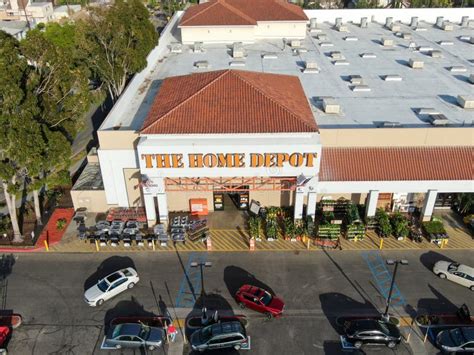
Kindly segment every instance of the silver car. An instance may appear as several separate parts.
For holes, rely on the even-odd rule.
[[[469,288],[474,292],[474,268],[461,264],[453,262],[443,261],[438,261],[433,268],[434,273],[441,278],[450,280],[461,285]]]
[[[230,322],[218,323],[204,327],[193,333],[190,340],[191,346],[194,351],[202,352],[208,350],[231,348],[238,350],[248,342],[248,340],[245,329],[239,321],[232,321]]]
[[[164,337],[164,331],[162,328],[146,326],[146,325],[139,323],[125,323],[116,325],[110,329],[104,341],[104,345],[107,347],[112,347],[117,349],[126,348],[147,348],[150,350],[154,350],[162,345]]]

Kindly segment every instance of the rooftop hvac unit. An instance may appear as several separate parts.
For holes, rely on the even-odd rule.
[[[303,73],[319,73],[319,69],[317,63],[313,61],[308,61],[306,62],[305,63],[305,67],[303,71]]]
[[[454,27],[453,24],[449,23],[448,21],[444,21],[442,25],[442,29],[445,31],[453,31]]]
[[[442,52],[439,50],[433,50],[430,52],[431,56],[431,57],[436,58],[441,58],[442,56]]]
[[[386,38],[382,37],[381,40],[381,42],[382,46],[386,47],[390,47],[393,46],[393,40],[391,39]]]
[[[399,32],[401,29],[401,27],[399,23],[392,23],[389,27],[392,32]]]
[[[457,97],[457,101],[459,105],[460,106],[465,109],[474,109],[474,97],[471,97],[459,95]]]
[[[405,32],[404,31],[401,35],[402,38],[407,40],[411,40],[412,38],[412,37],[411,33]]]
[[[204,52],[203,43],[204,42],[194,42],[193,52],[196,53],[202,53]]]
[[[449,67],[449,71],[452,72],[465,72],[468,70],[465,67],[461,66],[451,66],[453,67]]]
[[[199,69],[205,69],[209,68],[209,64],[208,61],[198,61],[194,63],[194,66]]]
[[[293,48],[299,48],[301,45],[301,41],[299,40],[291,40],[290,45]]]
[[[424,62],[420,60],[411,58],[409,60],[409,66],[414,69],[422,69],[424,66]]]
[[[445,125],[449,124],[449,120],[447,118],[444,114],[436,114],[432,115],[429,115],[429,119],[428,117],[430,123],[435,126],[447,126]]]
[[[392,74],[394,75],[385,75],[384,77],[384,81],[402,81],[402,77],[401,76],[397,74]]]
[[[336,27],[336,29],[340,32],[349,32],[348,27],[345,25],[341,24],[341,25]]]
[[[349,80],[352,84],[356,85],[359,85],[363,83],[362,77],[359,75],[351,75],[349,76]]]
[[[182,53],[182,47],[181,43],[172,43],[170,47],[171,47],[171,53]]]
[[[243,58],[244,56],[244,50],[242,42],[236,42],[233,44],[232,53],[232,57],[235,58]]]
[[[345,59],[343,55],[340,51],[333,51],[331,52],[330,53],[330,57],[333,59],[337,60],[341,59]]]
[[[340,107],[338,103],[333,99],[335,98],[324,98],[323,101],[323,109],[325,113],[330,114],[339,114],[340,112]]]
[[[320,34],[317,36],[318,40],[325,41],[327,40],[327,35],[322,33],[323,34]]]

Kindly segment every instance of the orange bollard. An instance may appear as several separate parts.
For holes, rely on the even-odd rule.
[[[255,251],[255,240],[254,238],[250,238],[249,244],[250,250],[251,251]]]
[[[207,251],[212,251],[212,245],[211,238],[209,235],[206,241]]]

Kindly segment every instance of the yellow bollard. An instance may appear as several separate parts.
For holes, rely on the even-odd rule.
[[[97,239],[95,241],[96,250],[97,252],[100,251],[99,243]]]
[[[155,245],[155,241],[156,240],[152,239],[152,248],[154,252],[156,249]]]
[[[444,239],[445,245],[449,244],[448,243],[448,239]]]
[[[357,242],[358,240],[357,236],[355,236],[354,241]]]
[[[379,248],[380,250],[383,249],[383,247],[384,239],[382,238],[381,237],[380,242]]]
[[[47,241],[45,240],[44,239],[44,243],[46,251],[49,252],[49,246]]]
[[[310,250],[310,240],[308,237],[307,242],[307,250]]]

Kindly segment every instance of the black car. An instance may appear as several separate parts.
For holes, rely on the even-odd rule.
[[[230,322],[221,322],[207,326],[193,333],[190,340],[192,349],[201,352],[209,350],[228,348],[232,348],[239,350],[248,340],[245,329],[240,321],[234,321]]]
[[[378,319],[358,319],[356,320],[346,320],[343,325],[343,329],[347,340],[357,348],[361,348],[365,344],[378,344],[385,345],[393,350],[401,341],[401,335],[399,329],[394,324]]]
[[[461,327],[442,331],[437,335],[437,344],[440,349],[445,353],[453,354],[462,353],[467,353],[474,354],[474,327]]]

